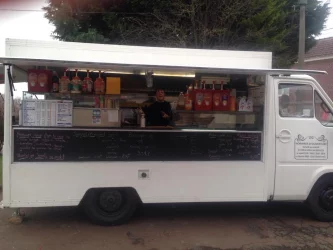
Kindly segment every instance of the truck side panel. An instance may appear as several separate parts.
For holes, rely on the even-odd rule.
[[[65,163],[15,163],[11,165],[11,199],[3,202],[12,207],[64,206],[78,205],[87,190],[96,187],[133,187],[138,193],[141,199],[145,203],[180,202],[208,202],[231,201],[265,201],[265,174],[263,162],[141,162],[132,163],[122,162],[106,162],[100,163],[94,162],[74,163],[69,162]],[[139,179],[139,170],[149,170],[149,179]]]

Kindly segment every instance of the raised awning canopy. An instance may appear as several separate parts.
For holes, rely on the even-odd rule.
[[[272,52],[225,50],[176,48],[100,44],[68,42],[58,41],[43,41],[20,39],[6,39],[6,56],[0,59],[0,63],[14,65],[13,74],[13,78],[14,82],[20,82],[24,77],[20,74],[29,69],[36,67],[47,68],[62,72],[64,69],[90,71],[96,71],[100,70],[106,73],[127,74],[136,74],[143,75],[150,71],[155,75],[192,77],[202,74],[210,75],[219,74],[255,74],[259,75],[266,74],[284,75],[299,74],[326,74],[326,72],[321,71],[286,69],[272,69]]]
[[[42,67],[62,70],[66,68],[73,70],[73,69],[96,71],[101,70],[105,72],[112,73],[135,74],[139,74],[143,75],[148,71],[152,72],[157,75],[193,77],[197,74],[252,74],[261,75],[265,74],[276,75],[315,74],[328,74],[324,71],[310,70],[284,69],[260,69],[252,68],[254,69],[232,68],[219,68],[197,67],[166,66],[154,65],[130,64],[122,64],[90,62],[74,61],[55,60],[35,59],[0,57],[0,63],[5,64],[9,64],[14,66],[14,82],[26,81],[26,75],[23,73],[28,69],[36,67]]]

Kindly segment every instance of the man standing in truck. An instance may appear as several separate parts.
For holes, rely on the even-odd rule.
[[[171,126],[172,124],[172,113],[171,106],[169,102],[165,101],[165,91],[162,89],[157,89],[156,92],[156,100],[154,103],[147,107],[143,107],[140,112],[144,112],[146,117],[147,125],[152,126]]]

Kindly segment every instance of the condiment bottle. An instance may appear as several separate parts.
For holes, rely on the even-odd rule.
[[[178,104],[177,105],[179,109],[184,109],[185,103],[185,98],[183,92],[180,92],[180,94],[178,100]]]
[[[189,89],[188,89],[185,95],[185,110],[192,110],[192,100],[191,95],[189,91]]]
[[[104,97],[102,94],[100,97],[100,108],[104,108]]]
[[[97,96],[95,96],[95,108],[100,108],[100,98]]]
[[[217,91],[213,93],[213,103],[212,101],[213,106],[213,110],[219,110],[221,99],[221,92]]]
[[[146,123],[145,118],[145,114],[143,113],[141,113],[140,126],[140,127],[144,128],[146,124],[144,123]]]
[[[111,108],[111,104],[110,106],[111,103],[111,99],[109,98],[111,97],[105,96],[105,108]]]
[[[111,108],[112,108],[112,101],[114,101],[110,98],[109,97],[108,103],[108,107]],[[114,107],[113,106],[113,108],[114,108]]]
[[[206,82],[204,81],[203,80],[202,84],[204,91],[206,88]]]
[[[82,83],[82,92],[85,93],[92,93],[93,89],[93,82],[89,75],[89,70],[87,70],[87,75],[84,79]]]
[[[66,75],[66,71],[64,71],[64,75],[61,78],[59,82],[59,93],[68,93],[69,91],[69,87],[70,81],[68,77]]]
[[[71,83],[72,87],[71,89],[71,93],[81,93],[81,88],[82,82],[80,78],[78,76],[78,71],[76,68],[76,73],[74,77],[72,79]]]
[[[105,83],[102,77],[101,76],[101,71],[99,71],[99,77],[95,80],[94,84],[94,88],[95,94],[104,94],[105,92]]]
[[[59,92],[59,78],[56,71],[53,71],[52,82],[52,92],[56,93]]]
[[[236,100],[235,96],[230,96],[230,100],[229,98],[230,104],[230,111],[236,111]]]
[[[198,80],[195,80],[195,84],[194,89],[198,89]]]
[[[224,82],[225,81],[221,80],[221,84],[220,89],[223,90],[224,88]]]

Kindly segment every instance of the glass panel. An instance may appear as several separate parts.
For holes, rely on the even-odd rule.
[[[311,85],[305,84],[279,84],[279,112],[281,117],[307,118],[310,118],[314,116],[313,97],[313,89]]]
[[[319,95],[316,90],[315,93],[315,115],[318,121],[320,121],[322,125],[332,127],[333,125],[333,117],[332,112],[327,105]]]

